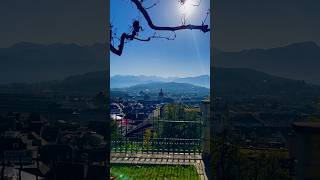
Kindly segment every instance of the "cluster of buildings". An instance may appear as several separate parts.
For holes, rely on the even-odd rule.
[[[188,126],[186,122],[180,125],[181,127],[184,126],[186,130],[174,130],[177,132],[171,132],[169,128],[173,129],[177,128],[177,124],[168,121],[174,121],[171,119],[166,119],[165,114],[165,110],[168,104],[181,104],[185,105],[191,109],[195,109],[200,111],[200,107],[201,101],[196,101],[192,98],[188,98],[190,101],[186,104],[181,102],[181,97],[177,98],[170,95],[164,93],[163,89],[159,89],[159,91],[156,95],[141,91],[137,94],[124,97],[114,96],[111,98],[110,111],[110,116],[112,120],[116,123],[117,129],[114,133],[118,133],[118,136],[115,135],[113,139],[114,143],[120,143],[112,145],[115,147],[120,146],[121,142],[122,141],[126,142],[127,139],[131,139],[133,141],[143,141],[144,136],[147,129],[151,130],[151,134],[156,134],[155,138],[163,138],[178,137],[177,133],[181,133],[180,137],[184,137],[185,140],[187,137],[191,137],[195,131],[200,132],[199,128],[200,124],[192,124],[192,121]],[[190,133],[190,127],[193,125],[195,129],[192,129]],[[186,95],[183,97],[187,99]],[[172,134],[176,133],[176,136]],[[202,99],[205,97],[201,97]]]
[[[151,128],[152,124],[151,120],[155,118],[160,118],[163,116],[163,112],[164,104],[167,103],[172,102],[172,99],[165,97],[163,90],[161,89],[157,97],[150,97],[148,94],[141,91],[138,95],[127,98],[112,97],[110,106],[110,115],[111,119],[118,125],[118,130],[122,136],[130,137],[134,137],[138,134],[142,135],[146,128]]]
[[[84,96],[74,97],[68,96],[51,97],[0,95],[0,100],[4,102],[0,106],[0,176],[3,177],[12,170],[11,176],[22,176],[26,173],[39,179],[43,178],[52,179],[64,179],[69,175],[69,179],[100,179],[109,174],[106,170],[108,165],[108,158],[106,150],[108,146],[106,137],[109,132],[105,111],[106,107],[106,97],[101,93],[93,98]],[[295,175],[304,179],[307,173],[311,177],[319,177],[318,171],[320,150],[316,142],[319,141],[319,124],[301,123],[313,112],[308,108],[294,104],[282,104],[278,102],[255,99],[230,103],[218,98],[215,101],[212,109],[208,100],[201,101],[190,97],[177,98],[166,95],[161,88],[156,96],[142,91],[135,95],[123,97],[113,96],[109,105],[110,115],[117,128],[115,133],[123,137],[135,137],[143,135],[146,129],[153,129],[152,119],[163,119],[165,104],[173,103],[184,103],[201,109],[203,126],[203,153],[209,155],[212,151],[211,140],[226,130],[230,139],[242,148],[255,150],[262,149],[278,150],[287,154],[285,158],[291,160],[296,166]]]
[[[24,97],[14,104],[10,98],[5,99],[14,107],[6,106],[6,109],[1,109],[0,116],[0,177],[9,179],[30,177],[33,179],[71,179],[78,180],[101,179],[101,177],[108,177],[107,167],[109,162],[107,153],[108,145],[106,139],[108,132],[108,125],[105,115],[99,108],[97,97],[90,101],[87,97],[74,98],[76,97],[61,98],[53,104],[53,97],[43,97],[33,100],[34,104],[30,104],[31,107],[26,107],[23,109],[23,99],[27,99],[30,97]],[[43,105],[42,109],[38,112],[36,107]],[[102,110],[105,112],[104,106]]]

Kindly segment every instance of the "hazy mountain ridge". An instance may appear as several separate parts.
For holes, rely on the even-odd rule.
[[[140,84],[125,88],[116,88],[112,90],[119,91],[123,91],[133,93],[138,93],[142,91],[144,92],[155,93],[159,93],[162,88],[165,93],[178,94],[197,94],[202,96],[209,95],[209,89],[204,87],[197,86],[190,84],[186,83],[168,82],[151,82],[153,83]]]
[[[202,76],[187,77],[183,78],[179,78],[172,80],[173,82],[182,83],[187,83],[203,87],[210,88],[210,76],[208,75],[200,75]]]
[[[213,68],[213,92],[218,96],[240,97],[267,96],[294,98],[296,97],[299,98],[318,97],[320,94],[320,86],[307,83],[305,81],[288,79],[272,75],[255,70],[243,68]]]
[[[213,56],[215,59],[215,67],[242,68],[246,68],[253,69],[274,75],[298,80],[304,80],[313,83],[320,84],[320,72],[317,67],[320,67],[320,47],[316,43],[312,42],[303,42],[301,43],[296,43],[285,46],[267,49],[250,49],[237,52],[231,52],[217,51]]]
[[[212,90],[216,96],[242,98],[259,96],[284,97],[288,99],[299,98],[320,97],[320,86],[309,84],[303,81],[293,80],[272,75],[254,70],[242,68],[212,68],[213,76],[213,88]],[[95,94],[98,92],[106,90],[106,83],[107,71],[98,71],[69,77],[62,80],[51,81],[39,83],[23,84],[10,84],[0,85],[0,93],[4,93],[8,92],[13,93],[17,93],[21,92],[26,93],[36,93],[51,92],[66,94]],[[167,82],[151,82],[149,83],[143,83],[124,88],[111,88],[111,92],[117,92],[115,91],[125,92],[129,91],[136,92],[147,90],[157,92],[162,88],[167,92],[179,93],[193,93],[208,94],[210,89],[189,83]]]
[[[133,86],[135,85],[148,83],[155,82],[168,82],[172,80],[174,78],[166,78],[155,76],[149,76],[141,75],[137,76],[131,75],[114,75],[116,76],[112,76],[110,80],[111,86],[111,88],[121,88]]]
[[[0,48],[0,59],[1,63],[0,70],[0,83],[17,83],[34,82],[56,80],[61,80],[67,77],[74,75],[82,74],[95,71],[106,70],[107,61],[105,55],[106,51],[105,44],[96,44],[88,46],[80,46],[76,44],[68,44],[58,43],[47,45],[26,42],[22,42],[7,48]],[[275,75],[320,84],[320,72],[317,67],[320,67],[320,48],[315,42],[303,42],[301,43],[296,43],[285,46],[266,49],[249,49],[237,52],[227,52],[216,49],[214,51],[213,58],[216,60],[214,66],[218,67],[241,68],[246,68],[253,69]],[[116,87],[124,87],[124,85],[131,85],[154,82],[155,77],[151,80],[145,79],[133,84],[123,83],[111,83]],[[185,82],[182,80],[175,80],[175,76],[168,79],[158,79],[155,81],[168,82],[172,81]],[[208,87],[208,85],[201,82],[193,82],[193,84]]]
[[[128,75],[117,75],[111,77],[111,88],[124,88],[140,84],[144,84],[156,82],[167,82],[186,83],[191,84],[208,88],[210,87],[210,79],[209,75],[205,75],[190,77],[179,78],[177,77],[168,77],[150,76],[138,75],[140,76]]]
[[[49,45],[36,44],[36,43],[21,42],[8,48],[0,48],[0,59],[1,63],[0,70],[0,83],[17,83],[34,82],[54,80],[59,79],[63,79],[69,76],[79,74],[106,69],[105,45],[101,44],[95,44],[91,46],[81,46],[74,44],[67,44],[57,43]]]

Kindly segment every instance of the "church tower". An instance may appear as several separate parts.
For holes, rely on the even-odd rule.
[[[164,94],[162,89],[161,87],[158,97],[159,102],[162,103],[164,98]]]

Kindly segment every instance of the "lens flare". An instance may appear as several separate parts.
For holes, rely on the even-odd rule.
[[[182,4],[181,2],[179,9],[180,7],[180,13],[186,17],[188,17],[192,14],[194,7],[193,1],[191,0],[184,0]]]

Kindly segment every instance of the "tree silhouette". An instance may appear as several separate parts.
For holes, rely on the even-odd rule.
[[[150,28],[156,31],[169,31],[173,32],[181,30],[199,30],[205,33],[209,32],[210,30],[209,26],[205,24],[207,18],[209,14],[209,10],[206,14],[205,18],[200,25],[185,24],[185,18],[182,22],[182,25],[169,27],[171,26],[158,26],[154,24],[147,10],[152,8],[156,6],[159,1],[155,3],[149,7],[144,7],[143,4],[144,0],[130,0],[142,14],[147,23]],[[138,20],[135,20],[132,24],[132,29],[131,33],[122,33],[121,37],[117,39],[120,41],[119,44],[117,48],[113,45],[113,39],[117,38],[114,35],[112,31],[112,25],[110,25],[110,48],[111,52],[119,56],[121,56],[122,55],[126,39],[128,41],[136,40],[143,41],[149,41],[153,38],[163,38],[168,40],[172,40],[176,37],[174,36],[173,38],[167,37],[157,36],[156,33],[154,35],[144,39],[140,38],[138,38],[138,34],[142,29]],[[185,4],[187,0],[178,0],[179,4],[181,5]],[[199,6],[201,0],[199,0],[199,4],[195,4],[192,6]]]

